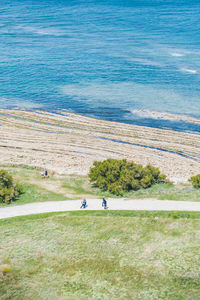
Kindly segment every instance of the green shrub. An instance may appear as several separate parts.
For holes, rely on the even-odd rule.
[[[145,167],[139,164],[133,162],[129,162],[125,160],[108,159],[101,162],[94,162],[94,166],[90,168],[89,177],[91,182],[103,190],[108,191],[112,193],[117,195],[121,195],[128,191],[133,190],[138,190],[141,188],[147,188],[156,183],[166,183],[166,176],[163,174],[161,174],[159,169],[149,165]]]
[[[14,183],[13,180],[12,176],[5,170],[0,170],[0,202],[3,203],[11,203],[12,201],[16,201],[21,193],[22,193],[22,189],[21,185],[17,184]]]
[[[200,188],[200,174],[199,174],[195,176],[193,176],[188,180],[191,181],[194,188]]]

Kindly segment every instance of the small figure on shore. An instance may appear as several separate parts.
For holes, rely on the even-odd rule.
[[[44,172],[45,171],[41,170],[41,177],[44,178]]]
[[[48,178],[49,176],[48,177],[48,172],[46,168],[45,171],[45,177]]]
[[[103,196],[102,203],[102,208],[103,206],[105,210],[106,209],[108,208],[107,205],[107,201]]]
[[[81,202],[81,207],[79,208],[86,208],[87,204],[86,199],[82,199],[84,200]]]

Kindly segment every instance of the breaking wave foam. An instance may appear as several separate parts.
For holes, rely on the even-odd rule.
[[[192,74],[198,74],[198,71],[194,69],[183,68],[179,70],[182,72]]]
[[[37,109],[42,107],[42,105],[41,104],[26,100],[20,99],[16,99],[4,97],[1,97],[0,100],[0,109],[33,109]]]
[[[176,57],[183,57],[185,55],[180,53],[174,52],[176,53],[171,53],[171,56]]]
[[[178,121],[183,121],[193,123],[200,124],[200,119],[193,118],[188,116],[174,114],[163,112],[154,111],[148,110],[131,110],[131,113],[139,116],[143,118],[150,118],[160,120]]]

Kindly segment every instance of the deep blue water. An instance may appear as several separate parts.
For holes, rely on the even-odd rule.
[[[180,115],[191,116],[200,119],[200,1],[176,0],[172,1],[164,0],[106,0],[58,1],[52,0],[18,0],[0,0],[0,108],[15,108],[57,110],[66,110],[106,119],[150,126],[172,128],[180,130],[191,130],[200,131],[200,125],[177,120],[164,120],[148,116],[148,111],[165,112]],[[148,110],[145,114],[137,114],[138,110]]]

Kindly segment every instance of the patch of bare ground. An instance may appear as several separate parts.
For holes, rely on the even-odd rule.
[[[53,182],[45,179],[43,180],[30,180],[30,182],[28,183],[36,185],[46,190],[57,194],[61,194],[65,196],[67,199],[71,198],[71,199],[75,198],[76,200],[77,196],[76,190],[73,191],[73,189],[69,189],[62,187],[62,181],[59,180],[59,181],[54,180]],[[92,199],[96,197],[96,195],[93,195],[81,193],[80,196],[80,197],[90,199]]]

